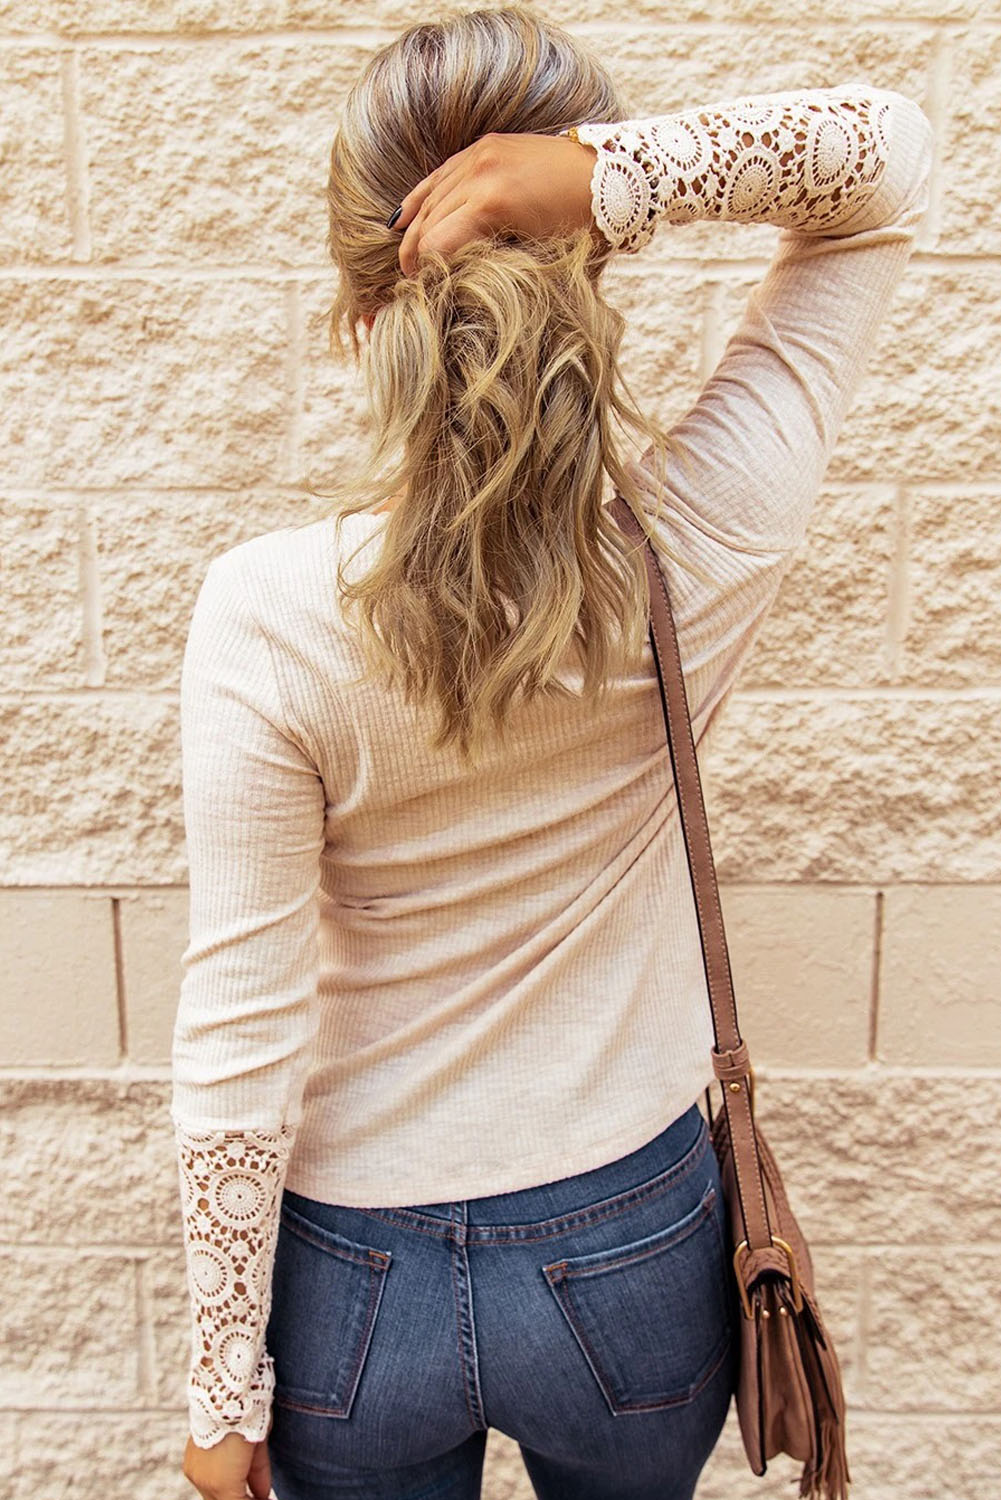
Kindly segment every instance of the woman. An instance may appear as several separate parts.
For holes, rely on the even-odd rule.
[[[650,536],[672,600],[696,744],[702,752],[804,533],[841,425],[907,261],[928,196],[932,130],[913,100],[863,83],[745,97],[645,120],[630,119],[602,64],[567,33],[519,7],[463,12],[409,30],[375,56],[349,96],[331,156],[329,247],[339,275],[331,332],[365,323],[376,442],[368,468],[342,485],[333,514],[233,546],[210,564],[192,618],[182,674],[183,786],[191,881],[191,930],[175,1032],[173,1104],[194,1329],[185,1474],[205,1499],[278,1498],[478,1496],[488,1427],[518,1439],[535,1493],[546,1500],[687,1500],[722,1430],[733,1391],[739,1326],[718,1168],[697,1099],[713,1078],[711,1018],[647,624],[645,563],[607,511],[606,474]],[[600,295],[600,272],[614,252],[637,253],[663,225],[702,220],[767,223],[780,230],[775,256],[695,406],[666,434],[621,398],[617,354],[625,323]],[[641,460],[620,460],[609,430],[613,412],[652,440]]]

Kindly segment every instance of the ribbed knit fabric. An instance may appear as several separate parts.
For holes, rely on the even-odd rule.
[[[437,719],[366,679],[361,651],[337,604],[335,521],[327,519],[254,537],[212,560],[197,599],[184,656],[181,693],[184,810],[190,873],[190,931],[173,1042],[173,1101],[192,1312],[191,1433],[205,1447],[234,1429],[257,1441],[266,1435],[275,1374],[264,1340],[282,1189],[355,1207],[434,1203],[520,1189],[600,1166],[648,1142],[712,1083],[712,1024],[652,650],[599,711],[582,700],[517,708],[509,742],[474,772],[427,743]],[[857,82],[838,88],[756,96],[648,121],[581,125],[578,139],[597,148],[592,185],[596,219],[611,242],[634,254],[660,223],[712,217],[779,226],[777,249],[715,371],[672,434],[684,451],[656,493],[647,455],[629,469],[643,485],[673,608],[699,760],[804,533],[838,434],[904,268],[927,200],[934,137],[925,114],[907,97]],[[348,571],[363,570],[379,545],[385,515],[360,515],[344,522],[345,551],[363,545]]]

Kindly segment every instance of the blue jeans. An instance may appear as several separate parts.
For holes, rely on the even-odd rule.
[[[723,1428],[735,1388],[740,1311],[730,1259],[732,1248],[715,1153],[697,1103],[654,1138],[618,1161],[552,1183],[467,1201],[366,1209],[329,1205],[284,1191],[266,1338],[277,1376],[269,1447],[274,1493],[282,1500],[438,1500],[478,1500],[489,1426],[517,1440],[534,1492],[542,1500],[688,1500]]]

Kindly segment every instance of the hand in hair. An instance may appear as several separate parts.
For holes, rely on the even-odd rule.
[[[404,233],[399,252],[400,268],[407,277],[416,273],[419,256],[432,249],[446,258],[471,240],[502,233],[538,238],[571,233],[590,225],[597,243],[607,243],[595,223],[591,203],[591,177],[597,151],[566,136],[529,133],[489,133],[452,156],[422,180],[402,199],[402,211],[395,227]]]

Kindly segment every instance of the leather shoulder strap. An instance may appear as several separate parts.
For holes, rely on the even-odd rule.
[[[697,914],[715,1038],[712,1060],[716,1076],[720,1080],[733,1154],[746,1237],[751,1250],[772,1244],[753,1118],[753,1102],[750,1091],[750,1061],[747,1044],[740,1038],[735,996],[702,789],[674,621],[665,581],[649,538],[624,498],[616,492],[609,508],[625,534],[644,546],[650,589],[650,637],[657,669],[681,822]]]

